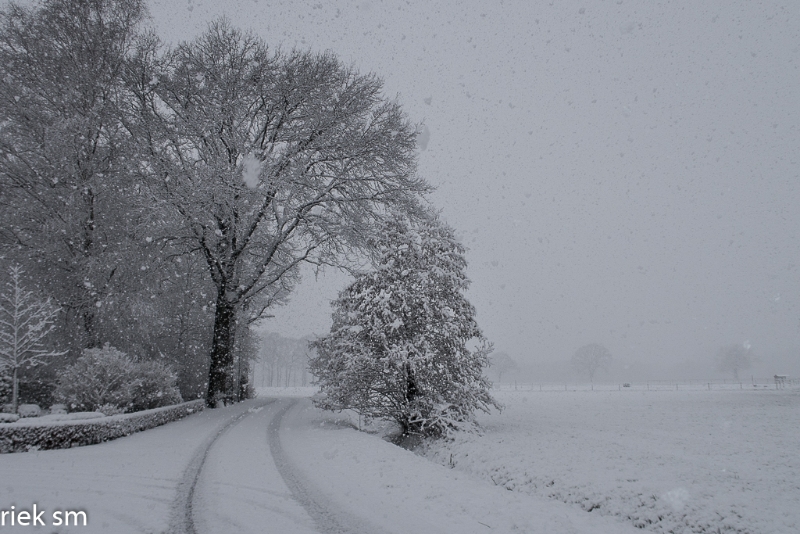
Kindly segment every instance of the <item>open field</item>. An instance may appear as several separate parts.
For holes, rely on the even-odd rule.
[[[795,533],[800,531],[800,405],[800,390],[794,389],[672,390],[562,391],[495,391],[497,398],[507,406],[502,414],[479,416],[485,434],[460,436],[454,441],[433,445],[422,453],[440,463],[473,474],[506,489],[570,503],[592,513],[615,516],[646,530],[661,533]]]
[[[800,389],[800,379],[791,378],[778,382],[773,378],[749,379],[739,381],[730,379],[709,379],[659,380],[610,383],[576,383],[572,382],[510,383],[494,384],[493,389],[497,391],[536,391],[540,392],[555,391],[617,391],[630,390],[651,391],[748,390],[763,390]]]

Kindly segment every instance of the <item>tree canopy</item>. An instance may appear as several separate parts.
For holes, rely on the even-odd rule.
[[[491,349],[476,322],[474,308],[463,295],[469,284],[465,274],[464,248],[456,239],[451,229],[435,218],[413,226],[393,222],[385,223],[373,241],[376,253],[376,269],[358,275],[333,304],[333,323],[330,333],[312,344],[319,354],[309,362],[321,390],[314,402],[317,406],[332,410],[352,409],[369,418],[382,418],[395,421],[404,433],[439,434],[468,421],[475,410],[488,410],[497,404],[489,393],[490,384],[483,374]]]

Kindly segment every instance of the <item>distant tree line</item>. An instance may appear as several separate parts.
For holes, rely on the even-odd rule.
[[[315,351],[308,345],[313,339],[309,336],[297,339],[282,336],[276,333],[267,333],[259,336],[259,346],[256,358],[253,365],[254,373],[253,386],[258,387],[302,387],[310,385],[311,379],[308,367],[308,363]]]
[[[183,399],[205,396],[208,405],[241,397],[257,347],[248,328],[285,300],[298,282],[300,264],[347,266],[355,257],[373,256],[372,237],[382,220],[402,218],[411,224],[431,217],[424,195],[431,187],[415,173],[416,130],[397,103],[383,97],[381,79],[346,67],[332,53],[271,50],[261,39],[218,21],[197,39],[168,49],[148,28],[144,0],[45,0],[32,8],[10,3],[0,11],[0,276],[21,265],[24,285],[58,308],[54,331],[42,349],[54,352],[49,365],[20,369],[20,395],[29,399],[50,398],[59,370],[76,361],[84,351],[110,345],[137,360],[157,361],[174,369]],[[294,376],[283,363],[275,368],[274,380]]]

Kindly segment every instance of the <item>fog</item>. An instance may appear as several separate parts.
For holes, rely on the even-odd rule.
[[[191,0],[151,2],[154,23],[165,40],[175,42],[195,36],[219,15],[264,37],[274,47],[331,50],[363,72],[374,71],[385,79],[386,95],[397,96],[412,121],[424,123],[425,139],[420,143],[419,170],[438,190],[430,197],[469,248],[470,301],[477,307],[479,323],[495,347],[527,365],[534,378],[556,377],[577,347],[594,342],[606,345],[617,362],[607,376],[706,378],[718,374],[711,361],[720,345],[749,342],[758,360],[752,374],[800,374],[800,32],[800,6],[790,2],[707,1],[503,2],[345,2],[234,0],[223,2]],[[348,280],[332,271],[316,278],[309,272],[290,305],[277,310],[262,328],[294,337],[328,331],[330,301]]]

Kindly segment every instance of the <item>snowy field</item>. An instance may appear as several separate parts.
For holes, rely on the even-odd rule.
[[[435,445],[421,453],[437,462],[471,474],[512,491],[568,503],[595,514],[612,516],[648,531],[660,533],[738,533],[757,534],[800,533],[800,393],[797,389],[746,391],[500,391],[494,393],[506,407],[504,413],[478,417],[485,431],[482,436],[462,436],[452,442]]]

